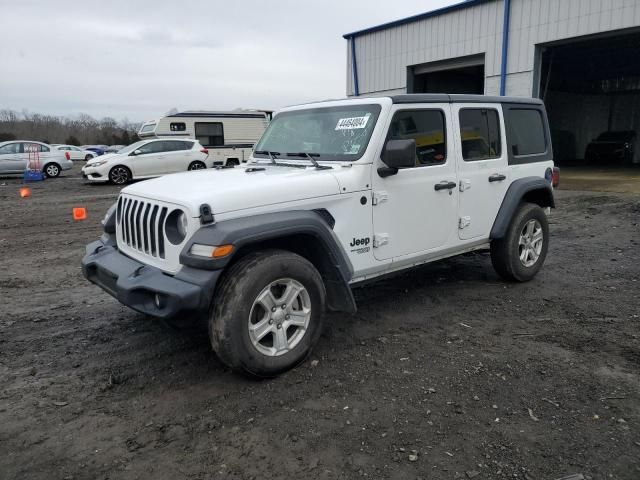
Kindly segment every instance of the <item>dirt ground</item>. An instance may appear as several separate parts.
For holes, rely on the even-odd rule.
[[[509,284],[498,279],[485,252],[443,261],[355,291],[360,311],[355,315],[330,315],[318,347],[307,363],[275,380],[255,382],[230,373],[212,354],[204,327],[181,332],[129,310],[83,278],[79,267],[85,244],[100,236],[100,219],[117,194],[116,187],[85,185],[76,172],[33,186],[31,198],[18,197],[19,180],[0,179],[0,295],[0,479],[347,479],[363,477],[377,479],[554,479],[577,473],[588,479],[639,479],[640,473],[640,199],[639,195],[559,191],[551,222],[552,239],[546,266],[530,284]],[[70,213],[73,206],[88,207],[88,221],[73,223]]]

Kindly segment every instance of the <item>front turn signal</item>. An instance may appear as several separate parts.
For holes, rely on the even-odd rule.
[[[227,256],[232,253],[233,249],[233,245],[227,244],[229,245],[224,245],[216,247],[212,254],[213,259],[214,258],[221,258]]]
[[[229,255],[233,250],[233,245],[228,244],[228,245],[215,246],[199,244],[192,244],[190,251],[191,254],[203,257],[216,258],[222,258]]]

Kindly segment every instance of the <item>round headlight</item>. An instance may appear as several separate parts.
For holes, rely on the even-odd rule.
[[[179,234],[184,238],[185,236],[186,238],[188,224],[187,217],[183,211],[178,217],[177,222],[177,226]]]
[[[186,215],[182,210],[176,209],[171,212],[167,217],[165,224],[165,231],[167,238],[172,244],[177,245],[181,244],[184,240],[186,238],[188,225],[188,219]]]

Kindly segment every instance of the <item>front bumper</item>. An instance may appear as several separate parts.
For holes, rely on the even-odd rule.
[[[109,179],[105,172],[102,171],[97,168],[94,168],[85,166],[81,170],[83,178],[88,181],[93,182],[107,182]]]
[[[168,318],[185,311],[206,311],[209,307],[218,278],[222,270],[209,271],[185,267],[177,274],[173,276],[167,274],[157,268],[138,262],[123,254],[118,250],[112,236],[105,235],[99,240],[86,246],[86,254],[82,260],[82,272],[88,280],[97,285],[125,305],[139,312],[161,318]]]

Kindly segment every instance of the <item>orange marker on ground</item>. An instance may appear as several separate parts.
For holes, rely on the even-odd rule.
[[[86,208],[82,207],[74,207],[73,210],[73,217],[74,221],[79,221],[86,220],[87,218],[87,213]]]
[[[19,193],[21,198],[26,198],[30,196],[31,194],[31,193],[30,189],[26,187],[23,187],[19,189]]]

